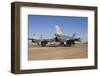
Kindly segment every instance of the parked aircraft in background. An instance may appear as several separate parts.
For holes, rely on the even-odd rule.
[[[55,37],[51,39],[35,39],[34,36],[33,37],[32,39],[29,39],[29,40],[32,40],[33,43],[37,43],[38,45],[41,45],[41,46],[45,47],[49,42],[54,42],[54,43],[59,42],[60,43],[60,45],[63,45],[63,46],[72,46],[72,45],[75,45],[75,42],[80,42],[80,38],[75,38],[76,33],[71,36],[66,36],[66,35],[64,35],[64,33],[61,31],[60,27],[58,25],[55,26],[56,34],[55,34]],[[33,35],[34,35],[34,34]]]

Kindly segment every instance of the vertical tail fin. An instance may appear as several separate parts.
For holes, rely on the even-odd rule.
[[[56,34],[59,34],[64,35],[59,26],[57,25],[55,26]]]

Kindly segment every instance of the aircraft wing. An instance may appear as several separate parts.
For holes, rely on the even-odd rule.
[[[32,40],[32,42],[35,42],[38,43],[42,41],[39,39],[34,39],[31,38],[27,40]]]
[[[32,42],[36,42],[37,43],[44,41],[48,42],[52,42],[55,41],[55,38],[47,39],[34,39],[31,38],[27,40],[32,40]]]
[[[76,38],[67,40],[68,41],[74,41],[81,42],[80,38]]]
[[[43,39],[42,41],[52,42],[55,41],[55,38],[50,38],[52,39]]]

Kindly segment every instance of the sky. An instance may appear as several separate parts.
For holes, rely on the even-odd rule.
[[[68,16],[53,16],[47,15],[49,16],[41,15],[28,15],[28,37],[31,38],[32,38],[32,33],[35,33],[36,34],[36,38],[41,38],[46,39],[54,37],[55,31],[55,25],[59,25],[64,34],[68,36],[72,36],[72,34],[77,33],[76,36],[76,37],[80,37],[83,41],[87,41],[88,37],[87,39],[88,35],[88,18],[86,17],[82,17]]]

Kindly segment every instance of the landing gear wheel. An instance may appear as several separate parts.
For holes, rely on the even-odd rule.
[[[41,44],[42,47],[45,47],[47,43],[46,41],[42,41]]]
[[[45,47],[47,45],[45,43],[41,43],[41,46]]]
[[[66,43],[69,48],[72,44],[70,40],[66,41]]]

